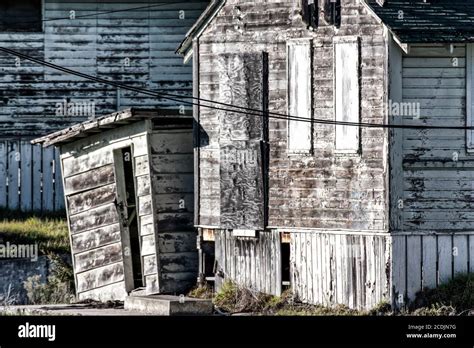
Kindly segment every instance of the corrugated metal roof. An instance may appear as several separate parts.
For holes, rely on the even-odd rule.
[[[404,43],[439,43],[474,42],[474,0],[425,0],[386,0],[384,6],[380,6],[376,0],[366,0],[367,4],[373,11],[398,37]]]

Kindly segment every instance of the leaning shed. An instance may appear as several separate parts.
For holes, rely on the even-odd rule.
[[[199,229],[201,277],[214,280],[218,288],[226,280],[260,291],[279,295],[288,286],[296,298],[306,303],[343,304],[356,308],[370,308],[385,300],[397,307],[406,306],[423,286],[434,287],[450,279],[457,273],[474,271],[474,220],[472,212],[473,176],[473,133],[461,127],[473,124],[474,38],[472,24],[474,6],[471,1],[432,0],[262,0],[257,3],[245,0],[214,0],[191,29],[178,49],[186,60],[192,57],[194,70],[194,96],[206,101],[194,106],[195,131],[195,224]],[[219,108],[208,108],[208,100],[219,102]],[[434,126],[454,126],[460,129],[429,129]],[[413,106],[405,115],[405,105]]]
[[[167,110],[146,110],[128,109],[79,124],[37,139],[32,143],[42,143],[44,147],[53,145],[60,147],[60,158],[69,228],[77,295],[79,299],[91,298],[100,300],[123,299],[131,292],[139,289],[148,294],[164,293],[181,294],[197,280],[197,265],[196,234],[193,227],[193,173],[192,118]]]

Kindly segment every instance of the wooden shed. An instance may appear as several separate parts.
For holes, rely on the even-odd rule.
[[[186,59],[193,58],[195,97],[243,107],[244,111],[219,105],[219,112],[200,104],[194,108],[197,145],[195,149],[196,225],[199,229],[201,244],[212,250],[205,259],[216,267],[201,267],[201,273],[219,285],[228,280],[255,290],[279,295],[285,287],[290,287],[295,297],[306,303],[332,304],[339,303],[356,308],[370,308],[385,300],[397,307],[405,306],[423,286],[434,287],[452,278],[456,273],[474,271],[474,221],[472,213],[473,175],[473,133],[461,127],[473,124],[474,38],[472,27],[468,26],[474,13],[474,5],[469,2],[406,0],[263,0],[256,3],[240,0],[214,0],[188,33],[178,50]],[[460,129],[422,129],[430,126],[454,126]]]
[[[133,290],[143,290],[146,294],[169,293],[179,295],[195,283],[198,269],[195,231],[193,225],[193,165],[192,118],[170,110],[146,110],[128,109],[79,124],[37,139],[32,143],[42,143],[45,147],[54,145],[60,148],[60,165],[62,171],[77,295],[79,299],[91,298],[101,300],[123,299]]]

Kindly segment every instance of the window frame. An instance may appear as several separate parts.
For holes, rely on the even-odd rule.
[[[361,122],[361,80],[360,82],[361,74],[361,60],[360,56],[361,52],[359,36],[340,36],[333,38],[333,105],[334,121],[337,122],[338,111],[337,106],[337,64],[336,55],[337,45],[346,43],[351,44],[356,44],[357,46],[356,64],[357,68],[357,113],[357,122]],[[338,149],[337,134],[338,127],[356,127],[354,126],[342,126],[334,125],[334,153],[337,155],[361,155],[361,127],[357,125],[357,144],[356,148],[350,149]]]
[[[287,124],[287,152],[289,156],[294,155],[312,155],[314,151],[313,121],[314,101],[313,90],[314,92],[313,83],[313,38],[299,38],[297,39],[291,39],[286,41],[286,76],[287,98],[287,115],[302,117],[309,116],[308,119],[312,122],[305,122],[305,124],[309,125],[309,146],[299,149],[291,147],[291,122],[302,122],[288,119]],[[309,70],[306,81],[309,91],[309,104],[308,115],[295,115],[291,110],[291,101],[290,94],[291,96],[290,75],[290,46],[299,46],[297,45],[308,46],[309,52]]]

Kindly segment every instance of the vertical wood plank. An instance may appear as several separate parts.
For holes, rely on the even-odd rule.
[[[6,141],[0,141],[0,208],[4,208],[7,207],[7,184],[6,186],[7,180],[7,146]]]
[[[21,151],[20,149],[21,157],[20,184],[20,201],[21,199],[20,206],[21,210],[25,212],[32,210],[32,195],[33,179],[32,164],[33,160],[32,155],[32,145],[27,141],[20,141]]]
[[[35,145],[32,149],[32,207],[34,211],[41,211],[42,207],[42,189],[41,185],[42,179],[41,181],[42,169],[42,149],[41,145]]]
[[[452,240],[451,236],[443,236],[439,235],[438,238],[438,260],[439,264],[438,277],[438,285],[444,283],[448,281],[452,278]]]
[[[54,162],[55,166],[54,171],[54,210],[59,211],[65,208],[65,201],[63,188],[63,184],[61,168],[60,152],[58,148],[55,148],[55,158]]]
[[[437,284],[437,270],[436,266],[437,262],[436,239],[436,236],[422,236],[423,254],[423,260],[422,283],[422,288],[435,288]]]
[[[468,273],[468,235],[455,235],[453,238],[453,253],[454,271],[454,275],[461,273]]]
[[[43,211],[53,211],[54,207],[54,186],[53,182],[54,178],[53,172],[54,152],[54,147],[49,147],[44,149],[43,148],[42,169],[43,174],[42,179],[42,205]]]
[[[277,231],[272,231],[271,234],[272,235],[275,257],[275,281],[274,281],[276,289],[275,290],[275,295],[280,296],[282,292],[282,265],[281,242],[280,235]]]
[[[320,233],[316,233],[313,235],[312,246],[312,254],[313,266],[312,268],[313,272],[312,276],[313,280],[313,297],[314,303],[321,303],[321,299],[320,286],[321,282],[320,279],[321,275],[320,266],[320,252],[319,254],[320,246]]]
[[[8,158],[8,209],[16,210],[20,208],[19,185],[19,169],[21,157],[20,154],[20,146],[18,141],[9,141]]]
[[[291,233],[290,236],[290,281],[292,290],[294,295],[297,295],[298,287],[297,289],[296,276],[296,271],[297,273],[296,264],[296,238],[295,233]]]
[[[421,236],[408,236],[407,241],[407,296],[410,301],[414,301],[416,292],[420,290],[421,288],[422,267],[421,266],[422,259],[421,252]]]
[[[336,298],[335,302],[340,304],[344,304],[343,291],[343,250],[345,247],[342,240],[341,235],[337,234],[334,237],[334,249],[335,275],[335,292]]]
[[[401,235],[392,236],[392,298],[394,302],[393,305],[397,308],[401,308],[405,306],[406,284],[406,278],[405,278],[407,269],[406,266],[406,247],[405,236]]]
[[[473,235],[469,235],[469,269],[470,273],[474,273],[474,237]]]

